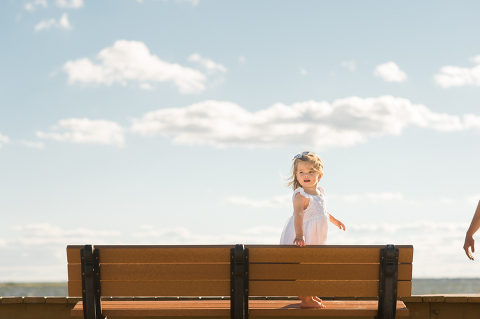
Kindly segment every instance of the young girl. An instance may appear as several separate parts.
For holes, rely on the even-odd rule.
[[[292,167],[292,174],[288,186],[292,186],[294,190],[292,199],[294,211],[293,215],[288,219],[281,236],[280,245],[289,245],[293,244],[302,247],[306,245],[322,245],[326,244],[328,226],[328,222],[332,223],[340,229],[345,231],[345,225],[340,221],[335,218],[326,211],[325,197],[323,188],[317,185],[323,175],[323,164],[319,156],[312,152],[303,152],[294,156]],[[313,296],[302,296],[301,308],[324,308],[320,298]]]

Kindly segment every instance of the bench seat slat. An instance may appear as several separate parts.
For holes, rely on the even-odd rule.
[[[102,263],[100,267],[101,280],[132,280],[149,281],[188,280],[192,281],[205,280],[228,280],[230,277],[230,265],[226,263],[200,264],[109,264]],[[378,280],[379,274],[379,264],[256,264],[252,263],[250,266],[250,280],[327,280]],[[398,280],[412,280],[412,264],[399,264]],[[68,278],[71,280],[81,280],[81,264],[68,264]]]
[[[191,300],[185,301],[106,301],[102,303],[103,315],[110,316],[185,316],[189,315],[204,316],[230,316],[230,301],[226,300]],[[276,316],[280,317],[285,316],[377,316],[377,301],[340,301],[342,300],[331,301],[327,300],[323,302],[327,307],[323,309],[302,309],[299,307],[300,301],[296,300],[249,300],[250,316]],[[397,301],[396,316],[408,316],[409,312],[402,301]],[[71,316],[83,316],[83,311],[82,304],[80,301],[71,311]]]
[[[322,281],[250,281],[249,286],[250,296],[276,296],[303,295],[305,296],[312,295],[336,297],[347,297],[351,296],[360,297],[365,297],[378,296],[378,281],[351,281],[347,280],[343,281],[327,280]],[[411,296],[411,281],[398,281],[397,288],[397,297]]]

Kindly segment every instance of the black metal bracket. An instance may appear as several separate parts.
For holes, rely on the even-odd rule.
[[[82,295],[84,319],[102,319],[106,318],[102,314],[100,296],[100,278],[99,255],[99,250],[95,249],[93,245],[85,245],[83,249],[80,251],[81,255],[82,286]]]
[[[231,250],[231,258],[230,262],[231,266],[231,300],[230,298],[231,316],[232,319],[248,319],[248,315],[249,279],[249,252],[242,244],[238,244],[233,248]]]
[[[380,256],[379,292],[378,309],[378,314],[377,319],[395,319],[396,314],[397,292],[398,268],[398,264],[399,250],[393,245],[386,245],[385,249],[381,249]]]

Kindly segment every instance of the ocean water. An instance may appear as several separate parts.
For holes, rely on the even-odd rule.
[[[471,294],[480,293],[480,279],[464,279],[413,279],[412,286],[412,295],[441,294]],[[0,283],[0,296],[67,296],[68,294],[66,283]]]

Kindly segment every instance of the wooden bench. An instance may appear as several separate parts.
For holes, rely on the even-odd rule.
[[[243,318],[267,316],[273,317],[328,316],[376,316],[383,319],[409,315],[409,311],[398,298],[411,295],[413,247],[409,246],[378,245],[362,246],[309,246],[303,247],[271,245],[200,246],[96,246],[67,246],[68,272],[68,292],[70,297],[83,297],[83,302],[79,302],[72,310],[72,316],[83,316],[87,319],[98,319],[103,317],[178,316],[191,317],[195,316]],[[258,300],[253,296],[295,296],[299,295],[316,295],[325,298],[324,303],[327,307],[323,309],[299,309],[300,300],[272,300],[265,298]],[[157,296],[149,301],[137,301],[142,297]],[[119,301],[108,297],[129,297]],[[224,296],[223,300],[206,296]],[[337,300],[344,297],[351,300]]]

